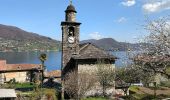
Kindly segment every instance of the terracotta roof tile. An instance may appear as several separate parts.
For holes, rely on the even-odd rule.
[[[5,70],[6,66],[6,60],[0,60],[0,70]]]
[[[7,70],[29,70],[37,68],[37,69],[41,69],[41,65],[39,64],[7,64],[6,69]]]
[[[54,71],[47,72],[47,76],[45,77],[60,77],[61,75],[61,71],[59,70],[52,70]]]
[[[15,71],[22,70],[31,70],[36,68],[37,69],[42,69],[41,64],[6,64],[6,60],[0,60],[0,71],[13,71],[17,70]]]

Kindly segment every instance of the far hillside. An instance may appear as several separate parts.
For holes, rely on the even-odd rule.
[[[131,44],[133,43],[119,42],[111,38],[104,38],[97,40],[93,39],[85,40],[81,41],[81,43],[91,43],[97,46],[106,50],[117,51],[125,51],[130,49],[131,50],[138,50],[139,49],[141,44],[137,43]],[[142,45],[144,45],[143,43]]]
[[[14,26],[9,26],[0,24],[0,51],[28,51],[43,50],[41,51],[48,50],[59,50],[60,48],[60,42],[55,40],[48,37],[42,36],[35,33],[29,32],[26,31]]]

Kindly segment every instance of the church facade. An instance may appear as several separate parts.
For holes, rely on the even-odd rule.
[[[63,77],[68,73],[72,71],[75,71],[79,73],[85,71],[89,72],[87,73],[95,72],[97,68],[97,62],[99,61],[103,61],[103,63],[107,66],[112,66],[112,68],[115,68],[115,63],[116,57],[110,54],[104,50],[99,47],[95,46],[94,44],[88,43],[80,44],[80,38],[79,40],[80,32],[80,27],[81,23],[76,21],[76,16],[77,12],[74,6],[70,3],[65,11],[65,21],[61,22],[62,36],[62,75]]]

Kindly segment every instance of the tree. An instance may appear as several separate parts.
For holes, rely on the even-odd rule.
[[[40,78],[39,72],[36,68],[33,74],[33,81],[35,85],[35,91],[38,91],[39,90]]]
[[[139,65],[140,68],[147,72],[153,72],[155,76],[155,74],[160,73],[166,75],[170,80],[170,74],[166,71],[167,69],[170,65],[170,22],[169,24],[170,20],[169,17],[165,17],[152,21],[147,21],[148,23],[143,27],[149,32],[149,36],[148,36],[144,39],[144,43],[145,42],[149,44],[142,47],[141,46],[142,53],[138,54],[134,59],[134,62]]]
[[[87,71],[79,73],[76,71],[72,71],[68,73],[65,77],[65,82],[64,84],[66,93],[68,94],[70,98],[76,99],[80,99],[84,97],[87,92],[92,89],[96,82],[96,77],[95,79],[94,75],[92,75],[86,72]]]
[[[135,67],[138,66],[133,64],[127,67],[119,68],[116,69],[116,78],[118,78],[122,80],[127,83],[129,83],[129,84],[142,82],[144,84],[142,85],[148,86],[148,82],[149,83],[153,81],[153,73],[147,73],[143,70],[138,68],[139,67]]]
[[[46,70],[46,66],[44,64],[47,59],[47,55],[44,53],[42,53],[39,57],[40,60],[42,64],[42,77],[41,81],[42,79],[42,83],[43,85],[44,75],[44,70]]]
[[[107,96],[106,91],[107,88],[109,87],[113,87],[115,83],[114,81],[115,77],[115,71],[114,67],[110,64],[105,64],[104,61],[98,61],[97,64],[97,68],[96,75],[99,82],[102,87],[103,96],[106,97]]]
[[[170,65],[170,22],[169,24],[170,20],[169,17],[164,17],[159,19],[151,21],[147,21],[148,23],[143,27],[149,32],[149,36],[147,36],[144,40],[145,42],[149,44],[149,45],[144,46],[141,50],[142,50],[142,53],[138,54],[134,59],[134,61],[142,70],[146,72],[153,73],[153,76],[155,76],[159,73],[164,74],[169,80],[170,78],[170,74],[166,71]],[[156,79],[153,83],[155,88],[154,89],[154,96],[156,99],[156,85],[157,81]]]
[[[121,68],[117,68],[116,71],[116,78],[118,78],[122,80],[127,83],[131,83],[129,84],[134,83],[141,81],[140,80],[140,74],[139,70],[136,69],[131,67],[125,67]]]
[[[43,70],[47,69],[46,68],[46,66],[44,64],[47,59],[47,55],[44,53],[42,54],[41,54],[39,58],[42,64]]]

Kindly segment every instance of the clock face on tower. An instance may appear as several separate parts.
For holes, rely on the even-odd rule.
[[[74,43],[75,39],[73,36],[69,36],[68,39],[69,44],[70,43]]]

